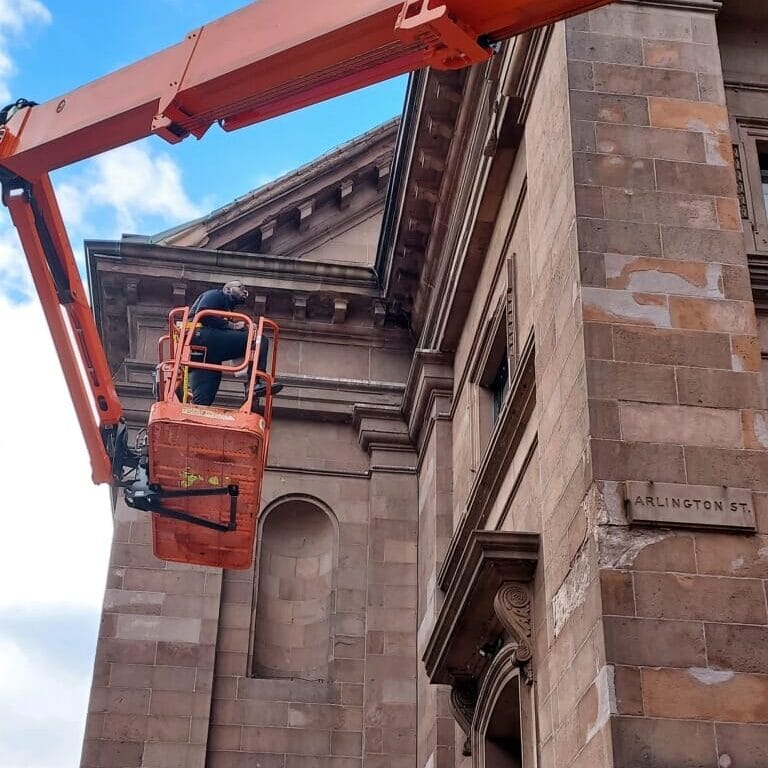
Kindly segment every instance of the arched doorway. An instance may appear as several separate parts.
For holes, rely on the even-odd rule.
[[[522,768],[523,764],[520,700],[520,675],[515,675],[505,685],[496,702],[484,734],[484,768]]]
[[[533,686],[524,679],[516,659],[516,644],[509,644],[501,649],[488,670],[479,694],[472,727],[472,750],[474,768],[535,768],[535,732],[533,716]]]

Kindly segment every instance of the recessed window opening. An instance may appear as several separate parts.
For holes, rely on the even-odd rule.
[[[758,145],[758,153],[760,173],[762,197],[766,212],[768,216],[768,143],[763,143]]]
[[[489,387],[492,397],[492,415],[494,424],[497,421],[500,414],[509,390],[510,382],[508,358],[505,353],[502,357],[495,375]]]
[[[506,686],[495,705],[492,715],[485,734],[485,768],[522,768],[523,762],[521,719],[520,688],[519,677],[515,677]]]

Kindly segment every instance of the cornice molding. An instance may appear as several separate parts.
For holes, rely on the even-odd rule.
[[[424,267],[424,252],[435,223],[435,208],[446,173],[447,158],[455,141],[455,122],[461,105],[467,70],[442,71],[424,70],[414,74],[411,78],[395,154],[392,181],[385,205],[382,230],[376,261],[376,266],[382,286],[389,299],[398,302],[404,312],[410,314]]]
[[[86,248],[91,303],[111,365],[116,368],[131,354],[126,327],[133,327],[129,316],[156,315],[163,324],[170,309],[192,299],[198,293],[234,278],[242,279],[251,290],[252,298],[245,309],[257,315],[267,315],[278,321],[289,339],[292,334],[333,343],[365,343],[375,346],[381,344],[410,350],[412,342],[400,320],[382,300],[375,274],[371,268],[350,264],[327,263],[268,256],[249,256],[245,254],[223,254],[205,250],[125,241],[87,241]],[[304,311],[297,309],[300,302]]]
[[[689,11],[694,10],[718,14],[723,6],[723,0],[621,0],[622,3],[628,4],[646,6],[655,6]]]
[[[356,404],[353,408],[352,422],[354,427],[358,430],[358,441],[362,449],[369,453],[376,449],[404,449],[411,451],[413,447],[407,428],[402,416],[402,410],[400,405],[386,405]]]
[[[400,399],[404,389],[403,385],[398,383],[357,379],[332,378],[288,373],[281,373],[279,378],[286,386],[317,389],[333,392],[348,392],[386,395]],[[388,418],[402,421],[399,404],[388,405],[384,410],[379,410],[380,406],[373,404],[359,404],[356,413],[358,419],[373,416],[377,418]],[[148,383],[155,366],[155,364],[138,360],[126,360],[125,371],[141,377],[145,377]],[[137,379],[133,383],[140,383]]]
[[[453,379],[452,356],[435,350],[416,349],[409,373],[403,399],[403,413],[408,421],[408,430],[413,442],[418,445],[436,398],[443,397],[450,401],[453,394]]]
[[[399,417],[403,386],[395,383],[336,379],[282,373],[280,379],[285,385],[285,389],[274,401],[273,410],[276,417],[321,422],[347,423],[359,432],[361,413],[375,414],[379,420],[383,415]],[[125,406],[130,422],[145,425],[149,409],[153,401],[151,380],[154,364],[133,360],[126,360],[121,369],[121,379],[116,382],[117,391]],[[242,385],[229,380],[222,383],[218,399],[219,404],[228,407],[237,407],[242,403],[243,395]],[[368,450],[371,445],[385,443],[384,429],[379,422],[367,421],[364,425],[367,441],[363,447]],[[388,444],[411,446],[406,437],[398,440],[393,434]],[[394,434],[396,430],[394,423],[387,427]],[[355,412],[359,420],[355,424]]]
[[[535,533],[519,533],[474,530],[462,554],[461,568],[455,573],[436,621],[423,656],[428,677],[433,684],[447,684],[451,686],[450,704],[455,718],[467,737],[463,747],[463,756],[472,755],[473,725],[479,694],[500,658],[508,659],[529,685],[533,680],[533,656],[532,623],[533,592],[531,585],[538,561],[539,535]]]
[[[368,288],[372,295],[378,295],[378,279],[374,269],[366,266],[257,254],[210,250],[199,248],[161,245],[136,241],[96,241],[90,240],[85,242],[86,258],[96,268],[96,262],[144,262],[153,267],[166,267],[170,277],[189,279],[198,270],[203,275],[220,274],[224,276],[235,274],[242,278],[275,278],[283,280],[302,280],[318,288],[323,287],[357,286]]]
[[[483,83],[486,92],[482,96],[476,95],[473,104],[468,99],[464,141],[458,160],[461,166],[436,217],[450,223],[442,238],[429,242],[437,251],[427,257],[434,265],[428,281],[422,280],[422,293],[423,319],[421,323],[421,344],[434,348],[453,349],[468,309],[468,297],[474,290],[476,276],[487,253],[501,201],[497,188],[504,183],[513,167],[523,128],[552,36],[552,27],[546,27],[516,38],[514,45],[508,48],[497,80]],[[496,106],[492,109],[486,106],[489,100]]]
[[[710,13],[719,13],[723,6],[723,0],[621,0],[621,2],[627,5],[652,5],[659,6],[663,8],[674,8],[681,11],[702,11]]]
[[[335,297],[325,318],[298,318],[296,312],[289,318],[285,314],[268,311],[271,297],[282,295],[266,292],[264,305],[256,308],[255,315],[266,314],[279,324],[281,341],[290,340],[308,341],[333,345],[369,347],[385,344],[391,350],[395,349],[401,352],[410,352],[409,340],[402,328],[390,327],[376,327],[374,323],[366,324],[356,321],[332,322],[334,318],[331,312],[336,310],[336,302],[347,299]],[[129,329],[135,334],[141,324],[157,329],[166,328],[170,304],[148,303],[141,302],[133,306],[111,305],[105,309],[105,314],[128,322]],[[405,385],[397,384],[401,389]]]

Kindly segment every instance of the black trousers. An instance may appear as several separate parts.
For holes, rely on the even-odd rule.
[[[248,332],[244,330],[221,329],[209,327],[204,327],[195,331],[192,342],[194,346],[206,347],[206,363],[219,365],[227,360],[232,360],[245,356]],[[212,405],[221,383],[221,373],[217,371],[190,369],[189,381],[193,396],[193,402],[197,405]],[[259,370],[266,371],[268,359],[269,343],[267,337],[262,337],[258,366]]]

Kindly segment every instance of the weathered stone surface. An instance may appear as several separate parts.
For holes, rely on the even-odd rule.
[[[742,432],[741,415],[737,411],[722,409],[711,409],[686,406],[623,403],[618,406],[622,437],[629,441],[698,445],[728,448],[739,448],[742,444]]]
[[[681,720],[665,720],[641,718],[618,718],[613,721],[613,744],[617,759],[615,763],[616,768],[635,768],[642,765],[654,768],[671,765],[689,768],[708,765],[716,765],[717,756],[714,737],[711,728],[708,724]]]
[[[525,756],[504,755],[504,763],[560,768],[765,768],[768,544],[768,421],[763,374],[768,337],[756,324],[752,280],[760,281],[761,260],[745,253],[755,222],[743,220],[733,162],[734,114],[768,119],[768,107],[758,89],[726,89],[725,83],[768,77],[727,5],[702,2],[617,2],[502,47],[490,63],[465,72],[417,74],[397,160],[379,151],[387,141],[363,139],[154,243],[125,242],[94,262],[96,307],[116,371],[125,363],[133,420],[149,405],[148,380],[166,307],[227,275],[246,277],[259,294],[251,309],[275,316],[284,331],[280,369],[287,385],[276,405],[256,564],[250,571],[217,573],[156,562],[147,521],[119,509],[82,767],[287,768],[466,768],[480,760],[485,728],[519,730],[511,713],[522,711]],[[484,563],[470,574],[467,541],[477,531],[491,539],[526,535],[537,551],[520,609],[494,610],[498,572]],[[461,646],[461,695],[431,683],[422,659],[436,636]],[[456,628],[442,610],[447,593],[468,619]],[[519,663],[524,677],[519,706],[507,697]],[[391,206],[378,241],[385,197]],[[131,279],[130,308],[121,282]],[[466,597],[456,573],[473,586]]]

